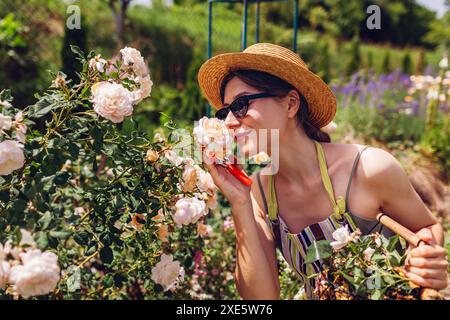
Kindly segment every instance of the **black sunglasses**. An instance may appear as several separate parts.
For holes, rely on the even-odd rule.
[[[231,111],[236,118],[243,118],[247,113],[250,101],[256,99],[276,96],[268,93],[258,93],[260,94],[255,94],[242,96],[237,98],[227,107],[225,107],[217,111],[215,115],[218,119],[222,120],[226,119],[227,115]]]

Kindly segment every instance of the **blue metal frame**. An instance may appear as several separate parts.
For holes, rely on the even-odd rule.
[[[256,15],[255,38],[255,42],[258,43],[260,38],[259,36],[260,32],[260,4],[264,2],[288,2],[293,1],[294,5],[293,16],[293,40],[292,51],[296,52],[297,50],[298,17],[299,9],[299,0],[208,0],[208,32],[207,55],[208,59],[212,57],[212,12],[214,3],[242,3],[244,7],[243,13],[242,28],[241,51],[243,51],[247,46],[247,36],[248,14],[248,8],[249,4],[256,4]],[[207,108],[207,116],[210,117],[211,113],[211,107],[208,103]]]

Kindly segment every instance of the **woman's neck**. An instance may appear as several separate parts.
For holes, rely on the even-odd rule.
[[[319,180],[320,180],[320,172],[316,148],[314,141],[309,138],[304,132],[297,127],[288,130],[290,136],[280,137],[279,156],[279,169],[277,175],[277,179],[283,180],[289,183],[292,182],[305,186],[313,184]]]

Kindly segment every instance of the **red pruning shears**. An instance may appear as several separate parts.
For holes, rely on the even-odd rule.
[[[246,186],[250,186],[252,183],[252,181],[244,171],[239,169],[236,165],[228,162],[224,160],[220,160],[218,159],[216,163],[227,169],[231,174]]]

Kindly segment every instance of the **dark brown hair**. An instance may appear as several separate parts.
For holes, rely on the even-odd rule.
[[[263,92],[273,94],[277,97],[285,98],[291,90],[296,90],[299,94],[301,102],[300,107],[297,113],[297,123],[302,126],[308,137],[319,142],[330,142],[331,140],[329,135],[313,125],[312,124],[310,119],[308,103],[306,99],[297,89],[287,82],[275,76],[265,72],[254,70],[235,70],[227,74],[222,82],[220,93],[221,93],[222,104],[224,101],[224,97],[226,85],[232,78],[237,77],[246,84],[262,91]]]

